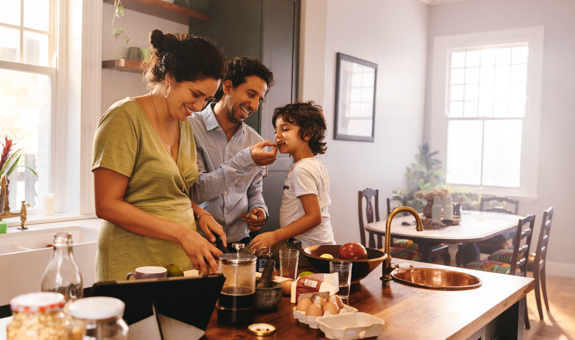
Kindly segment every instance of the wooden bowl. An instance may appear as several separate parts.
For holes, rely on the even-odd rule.
[[[368,259],[350,260],[345,259],[340,261],[352,262],[352,283],[356,283],[367,276],[372,271],[380,265],[387,257],[385,253],[379,250],[370,248],[366,248],[368,255]],[[302,252],[319,273],[330,273],[329,263],[333,260],[320,257],[323,254],[331,254],[334,258],[334,260],[339,260],[339,250],[342,245],[317,245],[304,248]]]

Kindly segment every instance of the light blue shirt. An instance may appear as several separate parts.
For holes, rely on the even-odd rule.
[[[256,165],[250,154],[249,147],[264,140],[254,129],[242,122],[229,143],[223,130],[219,125],[213,111],[213,104],[209,104],[203,111],[194,113],[188,119],[192,126],[197,152],[198,178],[191,189],[191,199],[212,215],[214,219],[224,227],[228,244],[239,241],[250,235],[247,225],[239,215],[247,213],[257,206],[268,212],[262,194],[263,176],[265,172],[265,167]]]

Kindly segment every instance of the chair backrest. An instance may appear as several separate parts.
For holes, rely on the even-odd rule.
[[[362,191],[358,191],[358,209],[359,223],[361,244],[366,247],[368,247],[365,234],[364,215],[362,205],[363,198],[365,198],[366,203],[365,208],[365,217],[366,223],[370,223],[380,221],[379,213],[378,190],[369,188]]]
[[[387,215],[388,217],[391,212],[391,211],[398,207],[394,205],[392,209],[392,202],[395,201],[401,201],[403,206],[407,206],[406,201],[407,201],[405,197],[400,195],[392,195],[391,197],[387,198]]]
[[[533,232],[533,228],[535,219],[535,215],[528,215],[518,221],[517,232],[514,241],[513,255],[511,261],[511,267],[510,274],[515,276],[516,269],[520,269],[521,271],[520,275],[524,276],[527,270],[527,266],[530,246]]]
[[[481,198],[479,211],[495,212],[511,214],[518,215],[519,201],[511,199],[506,197],[495,196],[493,197]],[[504,203],[509,203],[514,205],[514,210],[508,209],[504,206]],[[492,207],[494,201],[497,206]]]
[[[541,228],[539,234],[534,262],[535,265],[534,268],[539,268],[540,269],[544,267],[547,253],[548,247],[549,236],[553,217],[554,209],[555,208],[551,207],[545,211],[542,219]]]

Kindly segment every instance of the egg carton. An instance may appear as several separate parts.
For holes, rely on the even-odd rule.
[[[356,313],[358,310],[355,308],[344,304],[338,315],[334,315],[326,311],[323,316],[306,316],[306,312],[298,311],[295,306],[293,309],[294,318],[298,320],[299,322],[307,324],[310,328],[314,329],[318,329],[319,327],[317,320],[319,318],[329,317],[333,317],[344,314],[349,314]]]
[[[386,321],[366,313],[358,312],[359,313],[332,315],[328,317],[319,317],[315,320],[321,331],[330,339],[359,339],[377,337]]]

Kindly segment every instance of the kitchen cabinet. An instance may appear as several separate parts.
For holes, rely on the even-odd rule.
[[[209,37],[221,48],[227,57],[250,56],[257,58],[273,71],[275,82],[257,112],[252,114],[245,122],[259,132],[264,139],[274,141],[274,129],[271,122],[274,108],[293,102],[297,99],[297,85],[299,45],[300,0],[211,0],[208,14],[212,19],[208,22],[190,18],[189,33]],[[267,231],[279,228],[279,211],[281,204],[282,188],[289,166],[294,162],[290,156],[278,153],[278,158],[275,163],[269,166],[268,176],[264,180],[264,198],[271,216],[262,231]]]

